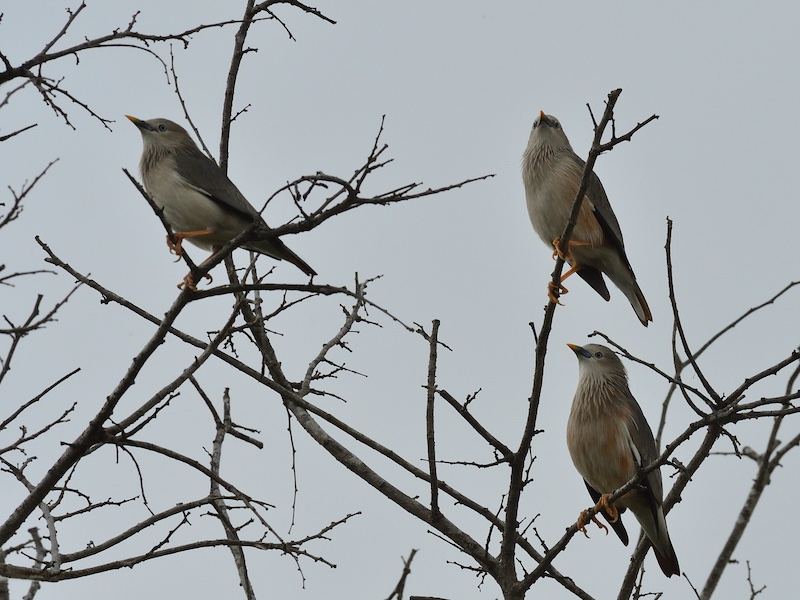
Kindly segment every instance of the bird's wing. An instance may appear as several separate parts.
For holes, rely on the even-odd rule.
[[[175,157],[177,172],[190,174],[191,180],[184,178],[187,184],[213,201],[221,207],[240,216],[248,221],[260,223],[257,239],[244,244],[245,248],[266,254],[280,260],[286,260],[296,266],[310,277],[316,275],[316,271],[281,241],[266,224],[261,216],[214,162],[200,151],[179,152]]]
[[[191,181],[186,180],[188,184],[227,210],[237,213],[248,220],[261,219],[260,215],[222,171],[215,162],[198,150],[194,152],[181,152],[175,155],[176,166],[179,173],[191,173]]]
[[[621,514],[627,509],[624,507],[618,507],[619,516],[614,522],[606,511],[602,508],[601,513],[604,518],[609,524],[615,532],[624,545],[627,546],[629,542],[628,534],[621,519]],[[596,504],[602,495],[587,482],[584,480],[587,489],[592,499]]]
[[[645,467],[657,459],[659,455],[651,429],[639,405],[629,391],[624,398],[629,408],[633,427],[629,428],[632,445],[631,449],[634,454],[639,468]],[[656,469],[648,473],[643,483],[645,488],[647,500],[656,521],[657,512],[662,502],[663,492],[660,469]]]
[[[651,542],[658,562],[663,572],[669,577],[674,574],[680,574],[679,564],[667,530],[662,507],[663,492],[660,468],[649,472],[644,481],[643,491],[648,513],[642,514],[642,508],[631,507],[633,511]],[[630,407],[634,426],[631,430],[632,449],[641,467],[647,466],[658,458],[658,452],[652,432],[637,402],[628,391],[626,400]]]
[[[625,259],[626,264],[629,264],[625,253],[622,232],[603,186],[599,179],[593,171],[590,175],[585,199],[589,201],[592,211],[612,245],[616,247]],[[582,173],[585,166],[585,161],[573,153],[568,154],[576,164]]]

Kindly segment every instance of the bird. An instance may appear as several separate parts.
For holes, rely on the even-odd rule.
[[[639,471],[657,459],[658,453],[653,435],[640,406],[630,392],[626,370],[617,354],[607,347],[597,344],[578,345],[567,344],[577,356],[579,364],[579,378],[567,424],[567,444],[574,465],[582,477],[591,497],[596,503],[595,507],[611,525],[624,545],[628,546],[628,536],[621,519],[621,513],[630,508],[651,543],[659,565],[666,576],[680,575],[678,560],[670,538],[662,506],[662,482],[660,470],[656,469],[644,476],[639,484],[612,504],[608,499],[609,495],[635,477]],[[585,532],[586,519],[584,510],[577,525]],[[593,518],[598,526],[606,528]]]
[[[561,282],[576,271],[606,302],[611,298],[603,276],[605,275],[619,288],[629,301],[642,324],[646,327],[652,320],[652,313],[639,286],[625,251],[621,229],[601,181],[593,171],[590,175],[587,190],[565,255],[559,244],[559,239],[565,228],[582,178],[585,162],[576,155],[558,119],[541,111],[533,123],[528,143],[523,155],[521,170],[529,216],[534,229],[545,244],[554,246],[557,254],[566,260],[571,267],[561,278]],[[549,287],[549,295],[552,301],[559,302],[553,290]],[[557,293],[567,293],[566,287],[561,286]]]
[[[143,120],[126,115],[142,134],[143,148],[140,163],[140,173],[146,190],[156,204],[162,208],[164,217],[178,242],[174,243],[167,235],[167,244],[179,257],[182,253],[182,243],[185,238],[200,248],[214,252],[255,224],[258,230],[256,238],[243,244],[244,248],[289,262],[312,278],[317,272],[281,241],[266,224],[260,214],[248,201],[217,164],[200,150],[184,128],[172,121],[162,118]],[[194,283],[189,273],[183,283],[194,290]]]

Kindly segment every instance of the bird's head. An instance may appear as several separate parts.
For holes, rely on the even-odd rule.
[[[627,380],[625,368],[617,354],[607,347],[599,344],[589,344],[582,346],[567,344],[577,356],[579,364],[579,379],[589,381],[613,381],[618,382]]]
[[[568,149],[572,150],[570,143],[564,132],[558,119],[552,115],[548,115],[541,111],[533,123],[529,140],[529,147],[546,146],[556,150]]]
[[[145,151],[152,149],[163,152],[174,151],[181,148],[196,148],[195,144],[184,128],[177,124],[167,119],[159,118],[148,120],[143,120],[127,115],[126,116],[129,120],[136,125],[142,135]]]

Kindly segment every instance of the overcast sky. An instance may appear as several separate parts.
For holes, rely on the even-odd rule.
[[[435,187],[486,174],[496,177],[447,194],[404,205],[359,210],[284,241],[320,273],[318,281],[339,285],[381,274],[368,294],[409,324],[442,320],[439,385],[460,399],[481,388],[474,411],[499,438],[516,447],[531,385],[534,343],[528,322],[540,323],[553,261],[529,224],[518,166],[533,120],[540,109],[559,118],[577,154],[586,157],[593,133],[587,102],[599,117],[609,90],[624,89],[616,110],[619,133],[654,114],[660,117],[596,164],[618,218],[633,268],[655,318],[645,330],[616,287],[608,304],[576,277],[556,314],[534,450],[537,458],[522,509],[551,544],[591,501],[567,454],[564,430],[578,371],[567,342],[583,344],[595,329],[606,333],[633,353],[669,371],[671,326],[664,253],[667,217],[672,218],[676,293],[690,342],[696,347],[739,315],[798,278],[796,175],[800,133],[797,111],[800,8],[794,3],[455,2],[349,0],[318,5],[336,26],[287,7],[278,8],[296,42],[274,21],[254,26],[237,91],[237,109],[250,105],[233,128],[229,176],[256,207],[287,180],[321,171],[346,178],[363,163],[385,114],[383,139],[393,160],[366,188],[375,193],[412,181]],[[141,135],[122,115],[183,121],[181,108],[160,64],[148,54],[120,48],[92,52],[51,65],[45,71],[99,114],[115,120],[110,131],[65,100],[74,131],[28,90],[3,107],[0,135],[34,122],[39,126],[1,145],[0,182],[17,189],[55,158],[60,159],[26,203],[24,215],[0,237],[0,261],[13,271],[45,268],[37,234],[74,267],[158,316],[170,306],[185,268],[168,255],[161,226],[121,170],[137,170]],[[335,569],[304,562],[304,583],[291,560],[276,554],[249,554],[257,593],[264,598],[385,598],[401,573],[401,557],[418,548],[407,592],[453,598],[498,598],[496,586],[450,564],[466,559],[329,458],[296,426],[299,495],[295,536],[311,533],[352,511],[363,513],[313,548],[337,564]],[[28,338],[0,392],[4,412],[74,367],[83,370],[41,408],[41,418],[77,400],[73,421],[41,447],[28,476],[36,480],[61,451],[108,395],[154,328],[114,305],[102,305],[96,292],[82,288],[48,329]],[[347,366],[369,376],[343,375],[329,387],[348,401],[323,400],[323,405],[423,466],[426,343],[387,321],[353,338]],[[289,528],[292,485],[286,417],[277,400],[216,364],[199,377],[215,400],[230,385],[236,420],[258,430],[267,447],[260,452],[231,443],[222,468],[254,494],[278,506],[268,514],[282,534]],[[738,514],[756,469],[752,461],[721,455],[709,459],[667,519],[681,568],[701,587]],[[745,560],[765,598],[789,598],[796,590],[797,543],[787,522],[796,512],[798,451],[777,470],[720,586],[717,598],[749,598]],[[43,589],[41,598],[237,597],[235,574],[229,552],[216,548]],[[701,361],[720,394],[789,354],[799,341],[797,291],[728,333]],[[125,26],[138,10],[138,30],[159,35],[237,16],[241,2],[91,2],[57,48]],[[196,34],[187,50],[174,46],[175,63],[189,111],[215,155],[233,27]],[[554,565],[599,599],[614,595],[631,553],[614,537],[591,530],[591,538],[576,537]],[[4,4],[0,48],[16,64],[34,55],[64,25],[66,3],[31,1]],[[296,378],[341,321],[335,302],[318,303],[282,321],[284,365]],[[214,430],[196,395],[185,389],[177,405],[156,422],[149,436],[174,436],[174,446],[203,460]],[[132,464],[107,449],[88,458],[80,479],[96,500],[139,493]],[[205,493],[203,480],[160,470],[162,462],[144,457],[150,503],[161,508]],[[52,303],[73,284],[60,272],[0,289],[0,312],[21,320],[39,291]],[[194,353],[173,343],[143,372],[119,413],[149,397],[189,362]],[[443,406],[439,411],[441,459],[489,461],[489,449]],[[505,473],[446,466],[440,474],[495,510],[506,487]],[[66,525],[61,541],[63,551],[74,551],[147,515],[142,507],[87,520],[96,531]],[[668,385],[643,367],[629,364],[632,390],[654,427]],[[201,337],[227,319],[228,300],[192,306],[178,324]],[[692,596],[683,578],[664,579],[648,555],[648,589],[666,591],[665,599]],[[732,430],[743,444],[762,452],[767,428],[742,424]],[[690,410],[676,405],[665,432],[671,440],[693,419]],[[265,212],[268,222],[279,225],[293,213],[285,199]],[[452,517],[482,541],[484,526],[455,509]],[[783,394],[785,375],[757,387],[758,397]],[[300,271],[281,263],[274,274],[278,281],[305,282]],[[0,495],[0,511],[5,516],[19,501],[21,490]],[[558,585],[542,581],[541,593],[553,599],[568,597]],[[675,454],[685,463],[697,442],[695,438]],[[0,432],[2,447],[18,433]],[[168,60],[167,45],[152,48]],[[627,515],[633,538],[639,526]]]

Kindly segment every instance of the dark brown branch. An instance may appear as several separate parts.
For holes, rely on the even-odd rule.
[[[721,399],[715,392],[697,363],[696,358],[689,346],[683,327],[678,309],[674,286],[672,263],[671,245],[672,225],[671,219],[667,219],[667,240],[665,247],[667,265],[669,297],[673,313],[674,324],[681,342],[683,350],[689,363],[700,380],[704,388],[715,404],[719,403]]]
[[[181,293],[166,313],[159,327],[132,362],[131,366],[107,398],[103,405],[79,436],[72,442],[25,499],[17,507],[0,527],[0,546],[4,545],[19,529],[24,522],[64,475],[79,461],[93,444],[101,442],[103,438],[102,427],[124,394],[130,387],[143,367],[155,351],[161,344],[169,329],[188,301],[188,293]],[[44,250],[49,253],[49,248],[40,242]]]
[[[0,142],[4,142],[13,137],[33,128],[37,126],[37,122],[32,124],[28,125],[10,133],[0,136]]]
[[[412,549],[407,559],[403,559],[403,570],[399,580],[393,591],[391,593],[387,598],[387,600],[402,600],[406,582],[411,572],[410,566],[417,552],[417,549]]]
[[[248,572],[244,550],[240,544],[241,540],[236,529],[231,522],[228,510],[225,501],[221,499],[221,495],[218,480],[211,478],[210,494],[212,503],[223,526],[226,538],[231,542],[230,548],[239,579],[240,585],[247,600],[255,600],[255,593]],[[232,429],[229,393],[227,387],[223,394],[223,419],[216,423],[216,433],[213,441],[210,465],[211,470],[218,478],[220,473],[222,452],[222,447],[226,433]],[[196,381],[192,382],[198,387]]]
[[[441,517],[438,498],[438,481],[436,464],[435,433],[434,417],[435,413],[436,378],[437,360],[438,330],[441,322],[435,318],[432,322],[432,329],[429,338],[429,360],[426,391],[426,428],[427,452],[431,494],[431,518],[434,522]]]
[[[505,461],[510,461],[513,455],[513,451],[490,433],[469,411],[466,406],[462,406],[450,393],[445,390],[437,390],[437,393],[448,402],[453,409],[466,420],[475,431],[497,451],[500,453]]]
[[[144,562],[195,550],[203,548],[224,547],[230,546],[234,543],[227,539],[208,539],[155,550],[135,556],[82,569],[62,570],[57,572],[46,570],[28,568],[5,564],[0,564],[0,576],[18,579],[53,582],[77,579],[101,573],[133,567]],[[297,546],[295,542],[273,543],[258,541],[243,540],[235,544],[245,548],[252,548],[260,550],[273,550],[281,552],[306,556],[318,563],[322,563],[332,567],[336,567],[332,563]]]
[[[14,198],[11,207],[5,215],[0,218],[0,229],[17,218],[22,213],[22,202],[35,186],[46,174],[50,169],[59,159],[54,159],[48,163],[40,173],[29,183],[25,182],[18,193],[10,185],[8,188]]]
[[[48,393],[65,381],[74,375],[80,372],[80,368],[77,368],[61,377],[38,394],[26,402],[21,405],[5,419],[0,424],[0,431],[4,430],[28,408],[38,402]]]
[[[725,569],[732,561],[733,554],[746,529],[750,522],[757,505],[766,487],[770,483],[772,473],[779,464],[780,458],[790,449],[796,447],[800,440],[800,434],[780,451],[776,451],[779,445],[777,437],[785,416],[781,415],[774,419],[769,438],[766,443],[764,453],[757,458],[758,470],[745,501],[728,538],[716,560],[702,590],[701,599],[706,600],[710,599],[715,591]],[[799,367],[789,379],[786,389],[786,398],[798,395],[792,393],[795,377],[800,371]],[[770,303],[793,285],[792,283],[765,305]],[[744,316],[751,313],[761,307],[756,307]],[[788,400],[783,404],[788,407]]]

